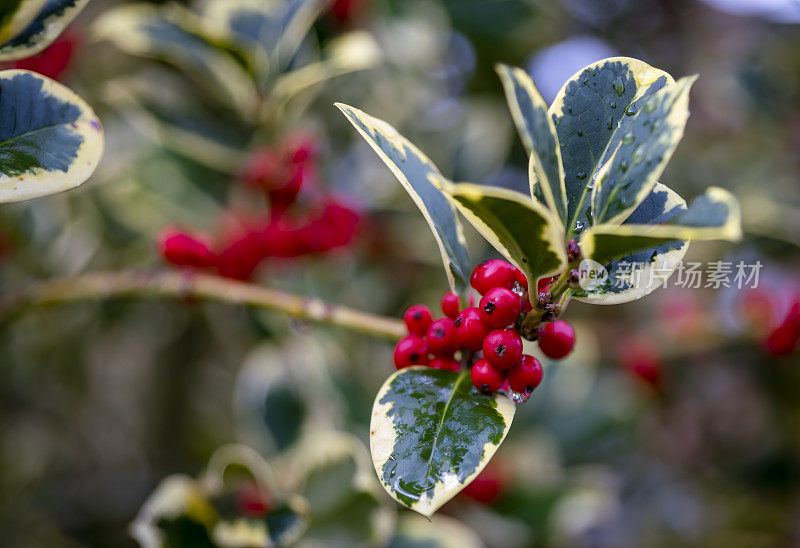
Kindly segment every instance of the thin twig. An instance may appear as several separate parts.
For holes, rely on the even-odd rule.
[[[273,310],[285,313],[297,319],[338,326],[368,334],[396,340],[404,336],[405,328],[400,320],[366,312],[344,306],[328,303],[314,297],[305,297],[249,283],[236,281],[210,275],[175,271],[143,271],[128,270],[81,275],[33,283],[0,301],[0,319],[6,319],[29,308],[64,304],[72,302],[130,297],[149,298],[199,299]]]

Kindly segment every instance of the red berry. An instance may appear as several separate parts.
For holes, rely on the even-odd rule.
[[[16,61],[13,65],[14,68],[27,70],[39,73],[52,79],[57,80],[66,72],[71,63],[73,53],[80,41],[80,37],[75,35],[72,31],[68,31],[63,34],[45,49],[34,56]]]
[[[637,336],[624,339],[620,342],[617,352],[618,359],[622,366],[626,370],[638,380],[643,381],[658,390],[662,384],[662,373],[664,366],[660,353],[657,347],[649,338]]]
[[[532,356],[528,355],[523,355],[519,362],[512,368],[508,372],[508,378],[510,387],[513,391],[526,394],[530,394],[541,382],[543,375],[543,369],[539,360]]]
[[[435,356],[435,357],[428,361],[428,365],[433,368],[439,369],[443,369],[453,371],[460,371],[460,363],[456,360],[450,357]]]
[[[160,252],[165,260],[177,266],[194,267],[200,268],[212,266],[216,259],[215,255],[210,249],[207,243],[186,233],[171,229],[167,229],[161,234],[160,241]]]
[[[485,504],[492,504],[502,496],[506,490],[507,478],[503,468],[495,463],[495,460],[489,462],[484,470],[468,485],[460,492],[465,496],[472,499],[477,502]]]
[[[455,328],[453,320],[446,318],[442,318],[435,321],[429,326],[426,339],[429,351],[440,356],[450,354],[457,350],[457,345],[455,335]]]
[[[541,293],[542,292],[546,291],[555,279],[555,276],[551,277],[548,277],[540,279],[537,284],[537,292]]]
[[[518,333],[512,329],[496,329],[488,334],[485,338],[482,345],[484,357],[495,367],[501,369],[508,369],[514,366],[521,359],[523,346],[522,341]]]
[[[474,306],[465,309],[461,311],[454,321],[456,341],[459,347],[468,350],[476,351],[481,349],[484,337],[490,332],[491,328],[484,323],[480,310]]]
[[[479,359],[473,366],[471,372],[471,378],[474,386],[483,393],[493,393],[500,389],[505,379],[505,372],[499,370],[495,368],[485,359]]]
[[[488,291],[480,301],[479,306],[484,322],[491,327],[498,328],[506,326],[515,322],[519,315],[521,310],[521,302],[520,297],[510,290],[502,287],[497,287]]]
[[[515,267],[506,261],[497,259],[493,259],[485,262],[475,268],[471,276],[470,281],[471,286],[482,295],[491,289],[497,287],[503,287],[509,289],[513,288],[515,280]]]
[[[442,298],[441,303],[441,307],[444,314],[449,318],[454,319],[458,315],[460,306],[460,302],[459,298],[457,294],[453,292],[447,292]]]
[[[515,275],[515,280],[523,290],[527,291],[528,287],[528,282],[527,278],[521,270],[515,267],[514,273]]]
[[[394,352],[394,362],[397,369],[402,369],[414,365],[423,365],[427,363],[428,353],[426,342],[422,337],[411,335],[399,341],[396,346]]]
[[[409,307],[406,311],[403,318],[409,333],[421,336],[425,335],[432,321],[432,315],[430,309],[426,306],[420,304]]]
[[[541,350],[546,356],[552,359],[561,359],[568,355],[573,349],[575,342],[575,335],[574,330],[570,324],[562,320],[558,320],[547,324],[540,328],[538,338],[538,343]]]

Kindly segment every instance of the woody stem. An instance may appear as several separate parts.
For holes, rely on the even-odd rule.
[[[198,299],[279,311],[297,319],[337,326],[375,336],[396,340],[405,336],[405,326],[400,320],[326,302],[313,297],[305,297],[245,282],[241,282],[210,275],[175,271],[151,271],[125,270],[81,275],[33,283],[0,300],[0,320],[5,320],[30,308],[57,305],[81,301],[118,298],[145,298]]]

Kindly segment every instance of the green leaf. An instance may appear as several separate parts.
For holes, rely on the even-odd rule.
[[[555,274],[563,270],[567,263],[567,259],[563,244],[564,238],[563,227],[555,213],[526,195],[507,189],[465,183],[451,184],[439,179],[439,184],[463,214],[485,239],[501,254],[523,271],[532,284],[540,277]]]
[[[624,132],[621,128],[621,123],[630,107],[659,90],[674,83],[671,76],[638,60],[624,57],[616,57],[600,61],[578,71],[562,88],[549,110],[555,126],[560,145],[564,169],[566,194],[568,203],[567,213],[566,238],[573,238],[592,223],[590,217],[591,187],[597,172],[622,141]]]
[[[672,240],[640,250],[604,264],[609,276],[601,286],[573,291],[573,296],[584,302],[607,305],[625,303],[644,297],[665,283],[672,274],[685,255],[689,246],[688,242]],[[661,183],[657,183],[652,191],[630,216],[623,226],[632,225],[640,226],[665,223],[686,209],[686,203],[679,195]],[[592,228],[583,235],[591,234]]]
[[[0,43],[6,42],[21,32],[33,21],[44,6],[47,0],[5,0],[0,6]]]
[[[247,72],[228,51],[215,44],[204,28],[204,22],[195,14],[177,5],[158,7],[149,4],[135,3],[120,6],[105,13],[94,25],[94,32],[97,38],[108,40],[128,54],[158,59],[172,64],[192,75],[197,82],[206,87],[223,102],[231,105],[241,114],[251,116],[255,110],[258,101],[255,83]]]
[[[33,19],[23,28],[9,37],[4,38],[0,47],[0,61],[20,59],[32,56],[43,50],[53,42],[65,29],[87,4],[89,0],[48,0],[44,2],[27,3],[41,5],[41,8]]]
[[[663,224],[639,224],[627,223],[619,226],[607,225],[597,225],[586,231],[581,241],[583,255],[601,263],[621,257],[640,250],[678,240],[685,241],[719,239],[734,241],[741,239],[741,217],[738,202],[728,191],[715,187],[709,187],[705,194],[697,198],[686,210],[679,213]]]
[[[612,155],[596,175],[592,198],[593,223],[598,224],[619,224],[629,216],[649,193],[666,166],[682,136],[688,116],[689,91],[696,77],[687,77],[678,81],[676,85],[667,87],[629,106],[628,111],[634,113],[622,120],[619,130],[623,132],[621,141]]]
[[[555,127],[549,114],[547,104],[537,90],[533,81],[524,70],[500,64],[496,68],[503,84],[508,104],[521,138],[530,157],[529,171],[532,196],[552,209],[562,222],[566,221],[567,207],[562,160]]]
[[[337,103],[337,106],[376,152],[397,178],[421,210],[432,230],[440,249],[448,281],[453,290],[461,293],[468,285],[468,279],[471,269],[461,225],[456,216],[454,207],[437,186],[432,182],[432,178],[442,179],[441,173],[425,155],[389,124],[348,105]]]
[[[395,499],[416,512],[429,516],[473,480],[491,458],[505,437],[515,413],[515,405],[503,395],[483,395],[472,386],[468,371],[455,372],[424,367],[411,367],[397,372],[386,381],[375,399],[370,428],[370,445],[373,463],[379,478],[387,492]]]
[[[35,73],[21,70],[0,71],[0,202],[15,202],[52,194],[79,186],[90,177],[102,156],[104,137],[98,118],[86,103],[63,85]]]

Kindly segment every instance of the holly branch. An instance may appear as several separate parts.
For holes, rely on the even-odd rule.
[[[169,298],[181,300],[204,300],[278,311],[297,319],[316,323],[333,325],[372,335],[394,340],[404,337],[405,329],[402,321],[336,304],[329,303],[314,297],[306,297],[250,283],[236,281],[211,275],[177,271],[125,270],[87,274],[31,283],[0,300],[0,320],[4,320],[32,308],[58,305],[81,301],[102,300],[114,298]]]

